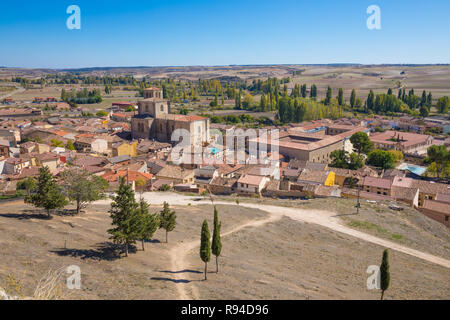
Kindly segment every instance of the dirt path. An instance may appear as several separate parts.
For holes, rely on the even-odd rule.
[[[200,240],[196,240],[187,243],[183,243],[171,249],[169,255],[170,255],[172,270],[175,271],[181,271],[187,269],[187,264],[186,257],[188,253],[200,245]],[[264,219],[253,220],[246,223],[238,226],[222,234],[222,238],[239,231],[245,228],[254,227],[259,227],[271,222],[279,220],[282,216],[278,214],[271,214],[268,218]],[[192,297],[189,297],[185,286],[191,282],[183,281],[185,278],[184,274],[182,277],[180,273],[175,273],[175,279],[179,281],[177,284],[178,295],[179,294],[178,298],[182,300],[195,299],[199,299],[198,293],[195,286],[191,286],[192,293]]]
[[[335,212],[319,210],[309,210],[250,203],[241,203],[240,206],[262,210],[270,214],[269,218],[262,220],[254,220],[238,226],[222,235],[225,236],[243,229],[247,227],[258,227],[270,222],[275,221],[285,216],[297,221],[305,222],[319,225],[344,234],[400,252],[410,255],[435,264],[448,268],[450,268],[450,261],[446,259],[400,245],[396,243],[367,234],[353,229],[342,224],[342,222]],[[172,205],[198,205],[211,204],[210,200],[205,200],[199,197],[194,197],[171,193],[145,193],[143,197],[153,205],[161,205],[166,201]],[[179,271],[186,270],[186,256],[188,252],[199,246],[199,240],[179,244],[170,251],[171,264],[174,271]],[[186,284],[192,282],[188,280],[177,283],[177,288],[180,300],[189,298],[186,288]],[[234,202],[220,201],[213,204],[230,205],[237,206]],[[191,286],[192,294],[193,298],[198,297],[195,286]],[[183,280],[178,272],[175,276],[179,280]]]

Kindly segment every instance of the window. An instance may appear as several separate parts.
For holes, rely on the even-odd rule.
[[[445,221],[449,221],[449,216],[445,216]]]
[[[164,106],[162,105],[160,105],[160,111],[163,112],[164,110]]]

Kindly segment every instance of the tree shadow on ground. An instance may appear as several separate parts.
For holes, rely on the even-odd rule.
[[[52,219],[51,215],[50,217],[45,213],[36,213],[35,211],[31,210],[22,210],[22,213],[16,213],[18,214],[12,213],[4,214],[0,214],[0,217],[7,218],[11,218],[21,220],[39,219],[40,220],[50,220]]]
[[[187,273],[191,273],[202,274],[203,272],[195,270],[192,270],[186,269],[184,270],[176,271],[172,271],[168,270],[160,271],[158,272],[173,274]]]
[[[96,248],[92,249],[74,249],[62,248],[55,250],[49,251],[60,256],[68,256],[77,258],[94,260],[98,260],[113,261],[121,258],[121,256],[125,253],[123,245],[114,244],[110,242],[99,243]],[[135,246],[129,246],[129,253],[136,253],[137,250]]]
[[[65,217],[70,216],[77,216],[76,210],[67,209],[59,210],[52,211],[50,217],[48,216],[47,212],[42,210],[36,209],[25,209],[18,213],[10,213],[0,214],[0,217],[8,218],[12,218],[20,220],[28,220],[32,219],[45,220],[52,220],[54,215],[55,216]]]
[[[153,277],[149,279],[151,280],[160,281],[166,281],[176,283],[188,283],[192,282],[191,280],[181,279],[175,279],[160,277]]]

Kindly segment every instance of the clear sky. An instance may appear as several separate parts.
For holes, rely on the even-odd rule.
[[[113,66],[175,66],[198,65],[359,63],[365,64],[398,63],[450,63],[450,0],[442,0],[226,0],[221,1],[211,0],[70,0],[0,1],[0,66],[21,67],[71,68]],[[81,30],[70,30],[66,27],[67,7],[74,4],[81,8]],[[369,30],[366,25],[367,16],[366,9],[371,5],[378,5],[381,10],[381,30]]]

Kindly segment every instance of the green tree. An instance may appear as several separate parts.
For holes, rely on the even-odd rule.
[[[383,300],[384,295],[385,291],[389,288],[390,282],[389,258],[388,250],[386,248],[383,253],[381,266],[380,267],[380,276],[381,282],[380,284],[382,292],[381,295],[381,300]]]
[[[104,117],[108,115],[108,113],[106,111],[102,110],[96,113],[97,118],[98,117]]]
[[[344,105],[344,93],[342,88],[339,88],[338,95],[337,100],[338,98],[338,103],[340,106]]]
[[[62,141],[55,139],[51,139],[51,146],[56,147],[63,147],[64,145]]]
[[[73,150],[71,151],[75,150],[75,147],[72,141],[73,140],[68,140],[66,145],[65,148],[69,150]]]
[[[438,111],[438,112],[443,114],[448,113],[449,108],[450,104],[450,99],[446,96],[439,98],[437,104],[436,103],[436,107]]]
[[[211,256],[210,233],[208,226],[208,223],[205,219],[202,226],[201,236],[200,251],[200,256],[202,260],[205,264],[205,269],[204,274],[205,278],[203,279],[207,280],[207,264],[210,260]]]
[[[166,243],[168,243],[168,233],[174,230],[174,229],[176,225],[176,212],[171,210],[170,210],[168,202],[164,202],[163,208],[160,212],[160,228],[164,229],[166,232]]]
[[[372,110],[374,109],[375,103],[375,96],[373,91],[371,90],[370,90],[366,103],[367,109]]]
[[[348,168],[348,155],[346,151],[342,150],[336,150],[332,152],[331,151],[330,157],[332,161],[330,165],[331,167],[340,168]]]
[[[29,202],[35,206],[40,208],[44,208],[47,212],[48,217],[51,217],[50,211],[55,209],[62,208],[67,204],[66,197],[62,194],[60,189],[55,179],[47,166],[39,169],[39,175],[37,184],[36,193],[35,193],[29,197]]]
[[[142,244],[142,250],[145,251],[145,241],[151,240],[154,234],[159,226],[159,218],[158,214],[150,214],[149,209],[149,204],[141,197],[137,211],[138,216],[140,221],[140,227],[139,236],[141,240]]]
[[[426,104],[423,104],[420,108],[419,113],[420,111],[420,116],[424,118],[428,116],[429,114],[429,110]]]
[[[384,169],[390,169],[394,168],[395,162],[395,155],[387,151],[381,150],[376,149],[368,154],[368,157],[366,161],[367,164],[370,165]]]
[[[317,87],[314,83],[311,87],[310,94],[310,98],[314,98],[313,99],[317,97]]]
[[[373,148],[373,144],[366,133],[362,132],[357,132],[351,136],[350,141],[353,145],[353,149],[358,153],[358,155],[364,154],[368,154],[372,149]]]
[[[242,104],[243,108],[247,110],[248,109],[249,109],[253,100],[253,96],[251,94],[247,93],[244,98],[244,100]]]
[[[69,200],[75,202],[77,214],[90,203],[101,199],[105,197],[105,192],[108,187],[108,182],[99,176],[94,175],[83,169],[72,168],[62,172],[61,175],[62,186]]]
[[[329,105],[331,103],[332,95],[332,90],[330,86],[328,86],[326,96],[324,103],[325,105]]]
[[[354,88],[351,93],[350,102],[351,108],[354,108],[356,104],[356,92]]]
[[[110,238],[117,244],[125,245],[125,255],[128,256],[129,246],[135,244],[140,235],[140,221],[137,210],[138,204],[135,199],[135,194],[130,185],[126,184],[125,178],[121,177],[119,188],[116,195],[112,200],[110,212],[113,228],[107,231],[111,236]]]
[[[221,233],[221,224],[219,221],[218,216],[218,212],[216,207],[214,207],[214,227],[212,241],[212,245],[211,247],[213,255],[215,255],[216,259],[216,272],[217,274],[219,270],[218,263],[218,259],[221,253],[222,247],[220,231]]]
[[[23,180],[18,182],[16,186],[16,190],[25,190],[27,194],[27,197],[29,197],[31,196],[32,192],[36,190],[37,186],[36,179],[33,177],[29,176]],[[25,200],[27,201],[27,198]]]
[[[349,161],[348,168],[352,170],[357,170],[363,167],[364,165],[364,161],[363,156],[356,153],[351,153],[349,157]]]
[[[444,145],[431,145],[427,150],[427,157],[426,161],[429,163],[435,163],[436,169],[436,173],[437,177],[441,177],[441,172],[445,169],[450,161],[450,153]]]

